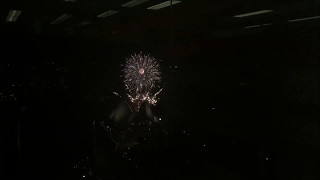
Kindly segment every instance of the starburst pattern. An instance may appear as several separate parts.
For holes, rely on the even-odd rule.
[[[126,60],[123,71],[124,73],[124,83],[128,92],[129,97],[132,102],[137,101],[147,101],[151,104],[155,104],[157,101],[156,97],[161,91],[159,85],[161,78],[160,66],[157,60],[149,55],[143,54],[141,53],[132,55],[128,58]],[[153,92],[157,91],[156,93]]]

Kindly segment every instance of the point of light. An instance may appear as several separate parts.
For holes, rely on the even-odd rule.
[[[163,2],[159,4],[149,7],[146,9],[152,10],[156,10],[170,6],[171,6],[171,1],[167,1]],[[177,4],[182,2],[177,0],[172,0],[172,5]]]
[[[126,3],[121,6],[125,7],[134,7],[143,3],[147,2],[149,0],[133,0],[131,1]]]
[[[110,10],[108,11],[107,11],[98,15],[97,16],[97,17],[104,18],[118,13],[119,11],[114,10]]]
[[[271,23],[266,23],[261,25],[265,26],[269,26],[273,24]]]
[[[240,18],[245,17],[252,16],[256,15],[263,14],[271,12],[273,12],[273,10],[260,10],[262,11],[257,11],[243,14],[235,15],[234,17]]]
[[[9,22],[13,22],[17,21],[18,18],[22,12],[23,11],[17,10],[10,10],[7,17],[6,21]]]
[[[113,94],[115,94],[117,96],[121,97],[117,92],[113,92]]]
[[[320,18],[320,16],[312,16],[314,17],[310,17],[297,19],[288,20],[288,22],[295,22],[309,20],[316,19]]]
[[[264,23],[266,24],[256,25],[249,26],[243,27],[247,29],[249,28],[253,28],[265,26],[269,26],[273,24],[271,23]]]
[[[63,22],[71,18],[73,16],[70,14],[62,14],[62,15],[57,18],[58,19],[53,20],[50,24],[58,24]]]
[[[249,29],[247,28],[254,28],[262,26],[260,25],[252,25],[254,26],[249,26],[243,28]]]
[[[144,74],[144,70],[145,69],[141,68],[140,67],[139,72],[142,76]]]

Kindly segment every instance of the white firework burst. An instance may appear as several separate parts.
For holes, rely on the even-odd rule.
[[[126,88],[128,91],[128,96],[132,102],[138,101],[142,102],[143,101],[147,101],[151,104],[155,104],[157,101],[156,96],[160,93],[162,89],[158,90],[158,92],[154,93],[159,86],[161,79],[160,65],[156,59],[147,54],[143,54],[141,53],[132,55],[128,58],[126,60],[123,71],[124,73],[124,81]]]

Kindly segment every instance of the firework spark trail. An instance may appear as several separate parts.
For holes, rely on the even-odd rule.
[[[152,104],[156,104],[157,100],[157,95],[161,92],[162,88],[155,93],[154,94],[155,89],[159,87],[159,85],[161,78],[160,66],[157,60],[149,55],[142,54],[142,52],[138,54],[131,55],[131,57],[126,59],[126,62],[123,70],[124,74],[124,81],[126,88],[128,91],[128,96],[132,102],[137,101],[147,101]]]

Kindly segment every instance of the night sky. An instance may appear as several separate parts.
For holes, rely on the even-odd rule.
[[[146,10],[146,8],[163,1],[150,1],[133,8],[120,7],[127,1],[85,1],[67,2],[51,0],[36,7],[37,1],[31,1],[29,5],[23,1],[1,2],[0,42],[1,46],[0,77],[0,107],[3,137],[1,148],[4,179],[91,179],[95,180],[120,179],[220,179],[266,179],[314,180],[319,178],[319,51],[320,47],[319,36],[319,3],[315,1],[270,1],[262,3],[254,3],[250,0],[232,1],[194,1],[186,0],[176,5],[158,10]],[[156,128],[141,136],[134,147],[117,151],[107,132],[98,122],[110,121],[110,115],[122,99],[114,94],[127,95],[121,74],[127,56],[141,51],[159,60],[162,77],[160,98],[156,106],[152,106],[153,113],[161,119]],[[268,14],[239,18],[232,16],[263,9],[275,9]],[[7,22],[8,11],[12,9],[21,9],[22,13],[16,22]],[[65,12],[74,15],[68,20],[57,25],[49,23]],[[104,18],[97,18],[97,13],[116,8],[120,13]],[[308,20],[291,21],[307,17],[316,17]],[[84,21],[91,22],[86,25],[78,25]]]

